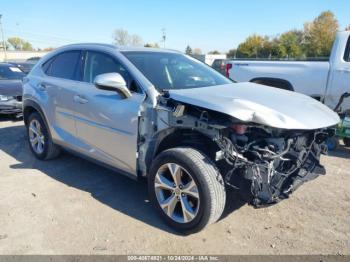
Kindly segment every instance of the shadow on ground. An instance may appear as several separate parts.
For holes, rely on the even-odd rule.
[[[68,153],[64,153],[58,159],[47,161],[41,161],[36,159],[30,152],[26,139],[26,131],[24,125],[15,126],[0,128],[0,149],[14,158],[20,163],[12,165],[9,168],[18,169],[35,169],[39,170],[50,177],[67,185],[90,193],[92,197],[104,204],[116,210],[141,221],[147,224],[176,235],[176,233],[163,223],[149,201],[148,197],[146,181],[136,182],[122,175],[115,174],[114,172],[83,159],[74,156]],[[234,191],[229,191],[227,204],[223,215],[223,219],[232,212],[245,204]]]
[[[332,157],[336,157],[341,158],[350,159],[350,147],[346,147],[342,145],[340,145],[336,150],[332,151],[328,151],[328,155]]]
[[[22,116],[10,115],[0,115],[0,122],[5,122],[9,121],[14,122],[18,122],[23,121],[23,117]]]

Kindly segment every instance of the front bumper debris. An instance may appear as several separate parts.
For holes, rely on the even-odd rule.
[[[253,142],[254,146],[250,146],[238,154],[231,157],[231,165],[233,168],[226,174],[225,179],[227,184],[238,189],[241,194],[246,201],[255,207],[262,207],[274,204],[286,198],[304,183],[326,173],[325,169],[320,163],[320,156],[328,151],[325,143],[326,139],[334,133],[333,131],[310,131],[309,133],[285,138],[261,139],[260,142]]]

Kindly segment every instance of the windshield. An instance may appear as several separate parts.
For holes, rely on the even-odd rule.
[[[208,86],[221,85],[232,83],[231,81],[210,67],[195,59],[182,54],[161,52],[144,52],[126,51],[122,52],[145,76],[158,90],[180,89],[206,87]]]
[[[1,65],[0,68],[0,80],[9,80],[22,79],[25,75],[18,67],[14,66]]]

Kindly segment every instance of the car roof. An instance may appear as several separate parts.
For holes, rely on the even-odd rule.
[[[158,48],[140,47],[119,46],[111,45],[113,44],[97,43],[79,43],[75,44],[72,44],[63,46],[55,50],[65,49],[76,48],[80,48],[84,49],[85,48],[89,48],[100,47],[110,49],[121,52],[155,52],[176,53],[182,53],[180,52],[175,50]]]

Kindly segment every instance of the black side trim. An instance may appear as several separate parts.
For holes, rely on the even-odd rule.
[[[349,36],[345,50],[344,57],[344,61],[349,62],[350,62],[350,36]]]

